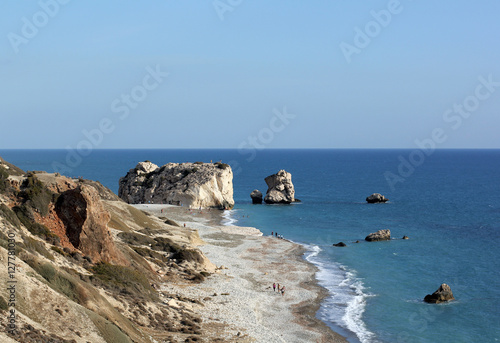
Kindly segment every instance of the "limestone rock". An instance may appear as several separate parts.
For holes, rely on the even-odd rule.
[[[261,204],[263,200],[263,196],[261,192],[259,190],[255,189],[255,190],[251,192],[250,196],[252,199],[252,203],[255,204]]]
[[[455,299],[449,285],[443,283],[433,294],[429,294],[425,296],[424,301],[430,303],[438,303],[450,301]]]
[[[333,244],[333,246],[340,247],[346,247],[347,245],[343,242],[338,242],[340,243]]]
[[[296,201],[295,196],[295,192],[294,187],[292,181],[292,175],[284,170],[281,170],[277,173],[269,176],[264,179],[268,187],[264,201],[269,204],[289,204]]]
[[[232,181],[233,177],[232,169],[229,165],[221,163],[169,163],[161,167],[148,161],[138,163],[136,167],[130,170],[125,177],[120,178],[118,196],[125,201],[132,204],[145,203],[181,205],[196,208],[214,207],[222,209],[230,209],[234,206]]]
[[[66,235],[73,246],[87,256],[94,262],[104,261],[110,263],[126,264],[124,257],[117,249],[107,225],[111,218],[109,213],[103,206],[101,199],[97,190],[90,186],[82,185],[76,188],[68,190],[60,194],[55,205],[55,209],[58,216],[62,221],[66,230]]]
[[[389,199],[379,193],[373,193],[373,194],[367,197],[366,200],[369,203],[384,203],[388,201]]]
[[[365,239],[367,241],[377,241],[390,240],[391,238],[389,229],[383,229],[385,230],[380,230],[374,233],[370,233]]]

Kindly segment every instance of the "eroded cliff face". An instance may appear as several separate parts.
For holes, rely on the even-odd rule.
[[[107,226],[111,218],[109,212],[104,208],[97,190],[90,186],[81,185],[76,188],[64,192],[59,196],[55,206],[55,211],[63,223],[66,230],[65,234],[72,246],[96,262],[104,261],[110,263],[127,264],[126,260],[116,247],[110,232]]]
[[[193,299],[177,294],[161,291],[159,285],[178,282],[183,285],[202,282],[206,275],[217,271],[215,267],[195,246],[201,242],[196,231],[186,227],[174,226],[168,219],[151,216],[127,204],[98,182],[80,179],[71,179],[57,174],[24,172],[0,159],[0,261],[13,259],[14,251],[8,247],[15,240],[15,277],[19,286],[16,290],[16,329],[14,333],[7,332],[8,315],[14,307],[7,305],[10,295],[7,288],[0,289],[0,341],[75,342],[128,342],[149,343],[153,341],[202,341],[205,329],[197,313],[203,306]],[[7,285],[10,275],[0,272],[0,282]]]
[[[119,197],[129,203],[134,204],[143,203],[170,204],[187,206],[193,208],[200,208],[213,207],[223,209],[230,209],[234,206],[232,181],[233,175],[230,165],[220,163],[169,163],[161,167],[147,161],[138,163],[136,167],[128,172],[126,176],[121,178],[119,182]]]

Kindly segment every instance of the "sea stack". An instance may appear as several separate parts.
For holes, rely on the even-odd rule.
[[[263,199],[263,195],[259,190],[255,189],[255,190],[251,192],[250,196],[253,204],[262,204]]]
[[[280,171],[265,178],[265,181],[268,187],[264,201],[268,204],[288,204],[299,201],[295,197],[295,192],[294,187],[292,181],[292,175],[284,170],[280,170]]]
[[[424,301],[428,303],[440,303],[450,301],[455,299],[449,285],[443,283],[433,294],[429,294],[424,297]]]
[[[192,208],[209,208],[230,209],[234,207],[233,190],[233,175],[231,167],[227,164],[221,163],[204,163],[200,162],[190,163],[169,163],[160,167],[148,161],[138,163],[136,167],[130,170],[124,177],[120,178],[118,195],[126,202],[132,204],[146,203],[159,204],[170,204],[186,206]]]
[[[367,197],[366,200],[369,203],[384,203],[388,201],[389,201],[389,199],[379,193],[373,193],[373,194]]]

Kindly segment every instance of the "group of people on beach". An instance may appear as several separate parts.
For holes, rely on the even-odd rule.
[[[280,284],[273,283],[273,292],[277,291],[276,290],[276,286],[277,288],[278,293],[280,293],[281,291],[281,295],[284,296],[285,290],[285,286],[283,285],[280,289]]]
[[[284,239],[285,238],[281,235],[279,235],[276,231],[276,234],[273,230],[271,233],[271,236],[275,236],[275,237],[280,239]]]

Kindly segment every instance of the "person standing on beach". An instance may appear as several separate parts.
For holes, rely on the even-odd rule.
[[[279,293],[280,291],[280,286],[278,282],[277,287]]]
[[[273,283],[273,293],[276,289],[276,283]]]
[[[275,235],[274,234],[273,230],[271,233],[271,236]]]
[[[285,286],[283,286],[281,290],[282,297],[283,295],[284,297],[285,290]]]

